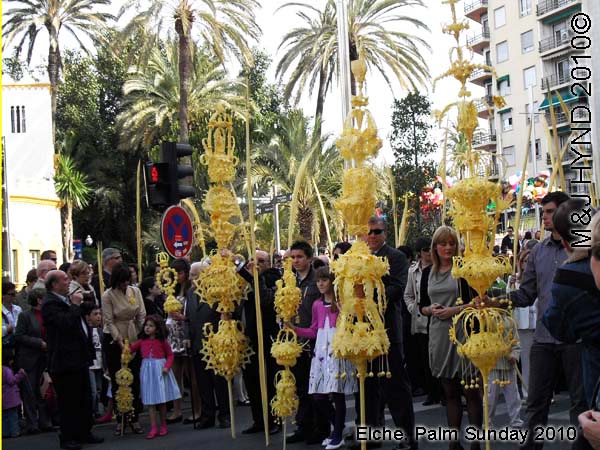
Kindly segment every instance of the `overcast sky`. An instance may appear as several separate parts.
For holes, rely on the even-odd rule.
[[[401,13],[420,19],[427,24],[432,32],[418,31],[419,35],[430,43],[433,52],[424,54],[433,78],[445,71],[449,65],[449,52],[454,40],[441,32],[442,25],[450,21],[449,7],[442,4],[441,0],[425,0],[426,8],[408,7]],[[284,51],[277,51],[283,35],[299,23],[296,14],[297,9],[290,7],[275,11],[286,2],[277,0],[263,0],[261,9],[257,11],[257,19],[263,33],[259,46],[263,48],[272,56],[273,62],[268,74],[271,81],[275,81],[275,66]],[[392,163],[393,157],[387,138],[390,132],[391,106],[394,98],[400,98],[407,94],[396,82],[391,90],[381,76],[376,73],[367,73],[366,88],[370,104],[370,108],[379,129],[379,135],[385,141],[379,160]],[[340,93],[338,86],[334,83],[328,95],[324,109],[323,128],[325,132],[329,132],[336,136],[341,132],[342,123],[341,104],[339,103]],[[433,102],[434,109],[441,109],[447,104],[455,100],[459,86],[455,80],[444,80],[437,84],[435,92],[429,87],[421,92],[428,95]],[[33,65],[44,63],[47,53],[47,34],[42,31],[38,37]],[[316,105],[316,98],[305,93],[300,104],[307,115],[313,115]],[[74,43],[63,29],[61,37],[66,47],[75,47]],[[305,2],[319,8],[326,0],[305,0]],[[111,12],[116,13],[123,1],[112,1]],[[457,6],[457,13],[462,17],[464,3],[460,2]],[[238,67],[231,66],[233,76],[239,71]],[[481,94],[475,86],[472,90],[477,96]],[[435,136],[441,140],[441,132]],[[476,28],[477,24],[471,23],[472,27]],[[170,0],[174,7],[176,3]]]

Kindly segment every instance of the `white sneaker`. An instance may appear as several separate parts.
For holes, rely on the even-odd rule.
[[[335,441],[331,440],[329,444],[325,447],[325,450],[334,450],[339,448],[343,446],[344,444],[344,440],[343,438],[338,441]]]
[[[331,439],[329,438],[327,438],[323,440],[321,445],[324,447],[328,446],[331,441]]]

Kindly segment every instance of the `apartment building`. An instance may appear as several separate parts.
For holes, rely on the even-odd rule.
[[[577,119],[583,119],[584,111],[574,107],[581,104],[587,106],[587,81],[581,80],[582,86],[572,93],[573,76],[585,78],[584,68],[572,70],[575,66],[572,56],[583,55],[584,51],[571,48],[571,17],[582,10],[583,0],[466,0],[464,7],[465,16],[470,19],[472,33],[466,42],[475,54],[481,55],[480,61],[494,68],[497,76],[494,80],[490,72],[481,69],[473,74],[469,81],[484,88],[485,94],[478,108],[479,116],[486,124],[474,140],[474,147],[492,152],[497,166],[492,169],[492,178],[511,175],[521,170],[526,156],[528,175],[533,176],[542,171],[551,171],[550,145],[546,125],[551,123],[550,116],[552,107],[556,119],[559,143],[561,147],[569,140],[571,132],[567,119],[560,107],[557,91]],[[589,185],[575,183],[580,173],[570,170],[570,165],[576,155],[569,152],[562,159],[568,192],[589,192]],[[503,95],[507,105],[499,109],[493,108],[492,95]],[[528,147],[528,129],[533,118],[531,143]],[[582,59],[577,66],[585,65]],[[549,102],[548,93],[553,96]]]

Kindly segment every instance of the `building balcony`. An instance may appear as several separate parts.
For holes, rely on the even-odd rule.
[[[464,12],[466,17],[477,22],[481,22],[481,16],[487,12],[488,6],[488,0],[467,0],[464,6]]]
[[[480,34],[472,36],[467,39],[467,46],[472,49],[475,53],[482,54],[484,49],[488,48],[490,44],[490,34],[489,30],[483,30]]]
[[[490,71],[483,69],[478,69],[473,72],[469,78],[470,82],[477,85],[482,86],[488,81],[492,79],[492,74]]]
[[[590,194],[590,190],[591,182],[589,183],[574,182],[576,181],[574,180],[568,179],[570,180],[566,180],[568,185],[569,193],[570,194],[579,194],[588,195]]]
[[[491,180],[495,180],[499,179],[500,175],[500,170],[497,162],[492,162],[489,167],[488,179]]]
[[[496,140],[497,140],[495,132],[476,132],[473,137],[473,148],[478,149],[483,149],[492,150],[496,148]]]
[[[568,113],[570,114],[565,114],[561,108],[556,108],[554,110],[557,129],[562,126],[569,125],[572,119],[586,119],[589,117],[584,109],[577,109]],[[551,126],[551,115],[550,111],[545,113],[545,118],[548,125]]]
[[[546,76],[542,78],[542,90],[545,91],[552,89],[559,89],[571,83],[578,82],[583,84],[587,84],[587,80],[584,80],[588,73],[586,70],[577,69],[573,75],[574,75],[582,80],[575,80],[572,76],[571,72],[564,74],[557,74],[557,73]]]
[[[487,119],[491,116],[491,111],[494,107],[493,99],[490,95],[483,97],[480,101],[476,101],[476,105],[478,117],[483,119]]]
[[[568,152],[566,152],[561,161],[562,166],[563,165],[567,165],[569,164],[573,161],[574,157],[574,156]],[[546,154],[546,163],[548,167],[552,167],[552,163],[550,154]]]
[[[536,13],[538,17],[542,20],[548,19],[563,12],[573,5],[581,4],[582,0],[539,0],[536,9]]]
[[[571,38],[575,36],[573,33],[565,29],[562,33],[554,35],[544,39],[539,42],[539,53],[542,58],[548,57],[559,51],[564,50],[575,52],[579,52],[582,50],[578,50],[571,47]]]

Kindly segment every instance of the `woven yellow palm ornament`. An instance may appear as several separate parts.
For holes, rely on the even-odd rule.
[[[477,109],[472,101],[466,99],[471,95],[464,86],[475,69],[482,68],[493,72],[491,68],[468,63],[464,57],[465,50],[460,44],[460,36],[464,28],[457,19],[455,0],[447,0],[452,12],[453,24],[443,30],[454,37],[456,45],[451,53],[451,68],[441,77],[452,76],[462,84],[459,93],[461,100],[446,107],[445,112],[455,106],[458,110],[457,130],[465,135],[467,143],[464,159],[465,177],[445,192],[452,205],[450,212],[457,230],[464,241],[464,254],[453,259],[452,277],[464,278],[481,299],[498,277],[510,272],[509,259],[493,257],[494,236],[501,212],[510,205],[502,198],[500,186],[481,177],[478,173],[485,173],[484,160],[472,147],[473,134],[478,124]],[[483,382],[484,416],[486,435],[489,428],[488,380],[490,373],[500,358],[508,355],[515,340],[512,332],[514,323],[509,311],[496,308],[477,309],[469,305],[454,317],[449,339],[457,345],[458,354],[463,358],[463,384],[469,388],[479,388],[478,376],[473,366],[481,372]],[[488,215],[486,207],[491,201],[497,205],[494,216]],[[494,104],[502,104],[502,98],[494,98]],[[486,450],[490,449],[490,442],[486,439]]]
[[[115,377],[116,378],[117,388],[115,394],[115,401],[118,411],[122,416],[121,430],[123,430],[123,424],[125,415],[129,414],[134,410],[133,405],[133,395],[131,386],[133,382],[133,375],[131,371],[128,367],[129,362],[132,360],[133,356],[131,353],[128,340],[125,339],[121,357],[121,369],[118,370]]]
[[[301,291],[296,285],[296,277],[292,269],[292,258],[285,258],[283,265],[284,270],[282,278],[276,281],[277,289],[275,295],[275,308],[277,319],[288,323],[292,321],[297,315],[301,300]]]
[[[366,371],[367,362],[388,352],[389,346],[389,340],[386,333],[383,318],[386,307],[385,288],[381,279],[389,270],[389,264],[383,259],[371,254],[367,244],[362,241],[357,241],[345,255],[341,255],[339,259],[331,263],[331,268],[336,276],[334,285],[337,297],[341,305],[341,309],[332,345],[336,357],[351,360],[357,368],[359,377],[364,377],[373,374]],[[364,297],[357,297],[355,290],[356,285],[362,286]],[[378,375],[382,374],[380,369]]]
[[[231,190],[221,185],[217,185],[215,186],[211,186],[206,195],[205,199],[204,206],[211,216],[211,220],[228,220],[232,217],[240,215],[240,212],[236,197],[234,195]]]
[[[182,310],[183,306],[174,295],[175,289],[177,282],[177,271],[169,266],[169,259],[167,254],[163,252],[156,255],[156,261],[159,265],[160,269],[156,276],[156,283],[158,288],[168,296],[164,304],[164,310],[166,313],[179,312]]]
[[[286,367],[291,367],[295,366],[297,358],[299,357],[302,351],[302,346],[297,341],[297,336],[294,330],[290,328],[284,328],[279,331],[276,339],[271,348],[271,354],[276,360],[277,364]]]
[[[217,312],[226,313],[232,313],[241,302],[245,295],[245,282],[237,274],[236,267],[230,258],[222,256],[218,254],[211,255],[211,264],[201,272],[197,279],[193,281],[196,288],[195,293],[199,296],[200,300],[209,304],[211,308],[216,307]]]
[[[295,379],[289,368],[281,371],[277,372],[275,379],[276,394],[270,403],[273,414],[280,423],[282,419],[293,416],[298,409],[299,401],[296,392]]]
[[[224,183],[232,181],[235,176],[235,168],[239,162],[237,157],[234,155],[235,145],[235,140],[233,134],[233,124],[231,115],[225,112],[225,104],[219,103],[216,108],[216,110],[210,118],[208,125],[208,137],[202,140],[202,145],[205,152],[200,158],[201,163],[208,166],[208,174],[210,182],[215,183]]]
[[[203,359],[207,364],[207,368],[214,370],[217,374],[222,376],[229,381],[249,362],[249,359],[253,352],[249,346],[248,339],[244,333],[240,322],[232,320],[221,320],[218,327],[218,331],[214,332],[212,323],[205,323],[203,332],[206,337],[203,341],[203,347],[201,351],[203,355]]]

